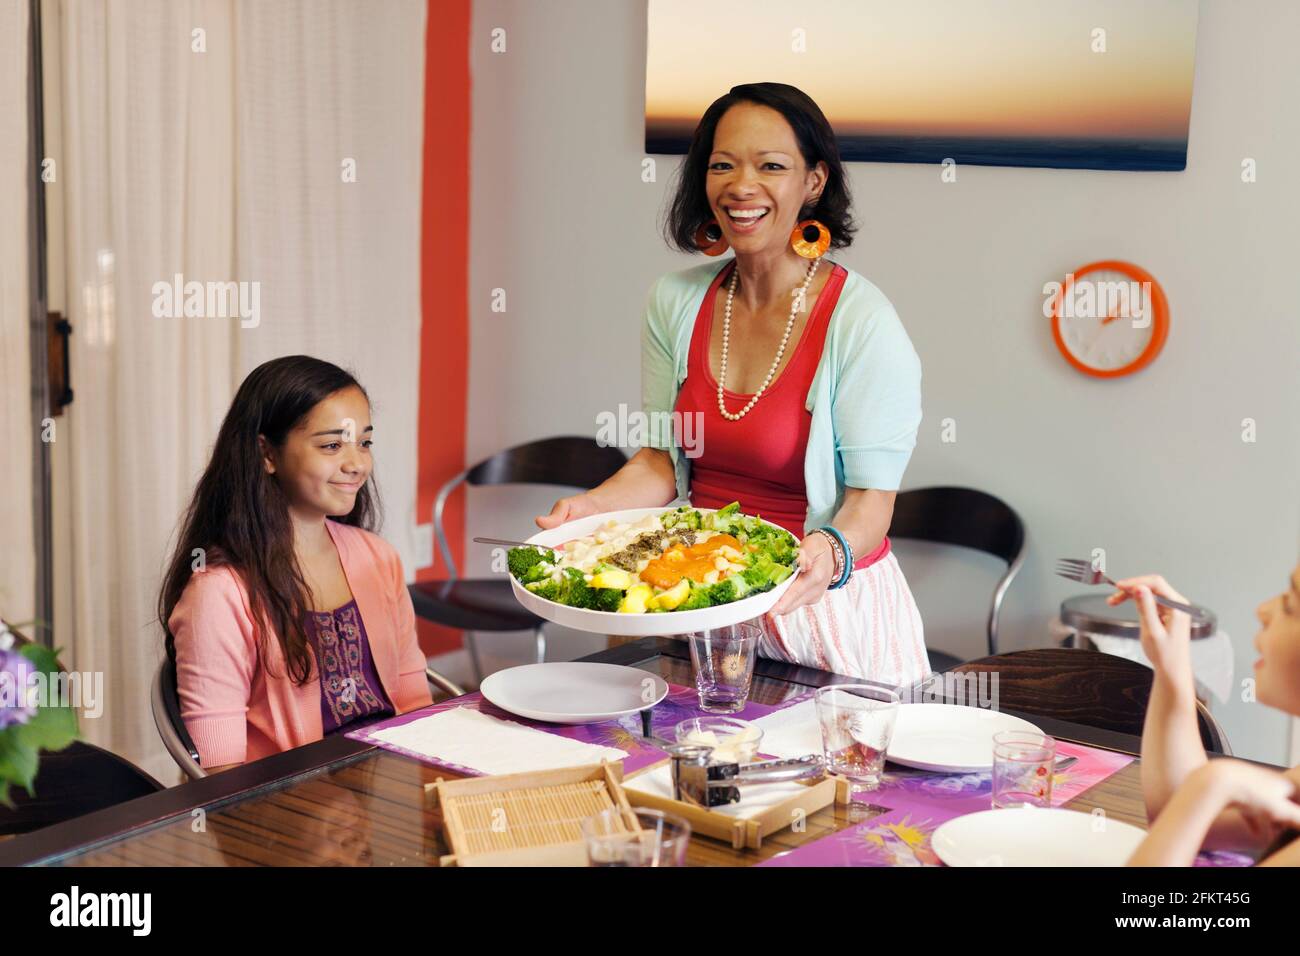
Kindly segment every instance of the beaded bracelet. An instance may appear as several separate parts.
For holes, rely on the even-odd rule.
[[[837,541],[842,551],[843,559],[843,565],[839,577],[827,588],[831,590],[840,588],[847,584],[851,576],[853,568],[853,553],[851,547],[840,531],[830,525],[817,529],[833,536]]]
[[[814,532],[822,535],[828,542],[833,559],[832,584],[828,585],[828,589],[834,586],[834,582],[842,576],[845,556],[838,539],[832,534],[823,528],[816,528]]]

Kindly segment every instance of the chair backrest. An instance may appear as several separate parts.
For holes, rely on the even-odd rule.
[[[42,753],[32,796],[20,788],[10,788],[11,807],[0,806],[0,836],[18,835],[66,821],[162,790],[163,785],[137,766],[118,755],[82,741],[75,741],[61,751]]]
[[[449,481],[440,489],[435,504],[433,518],[435,537],[451,578],[456,578],[457,572],[443,528],[443,512],[447,498],[462,481],[475,486],[510,484],[544,484],[589,489],[604,482],[626,464],[628,458],[620,448],[601,444],[591,437],[562,436],[532,441],[498,452],[474,465]]]
[[[999,616],[1003,597],[1023,562],[1026,536],[1024,524],[1014,509],[993,495],[969,487],[936,486],[899,492],[896,496],[889,534],[891,538],[921,540],[969,548],[993,555],[1007,563],[1007,569],[995,586],[986,627],[990,655],[996,654]]]
[[[591,488],[607,480],[627,462],[626,454],[618,447],[601,444],[591,437],[565,436],[537,440],[500,451],[475,465],[466,472],[465,479],[471,485],[528,484],[544,484],[584,488]]]
[[[1062,720],[1141,737],[1154,674],[1149,667],[1128,659],[1091,650],[1072,648],[1038,648],[1001,654],[965,663],[954,669],[956,673],[998,673],[998,708]],[[1197,702],[1198,725],[1205,748],[1212,753],[1232,753],[1224,731],[1207,709]]]
[[[174,761],[189,779],[198,779],[208,775],[199,762],[199,755],[185,727],[181,717],[175,663],[166,655],[156,671],[152,687],[151,702],[154,721],[165,748]]]

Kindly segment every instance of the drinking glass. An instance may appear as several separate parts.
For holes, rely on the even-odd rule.
[[[648,808],[634,808],[629,812],[614,807],[581,821],[581,828],[585,840],[590,865],[600,867],[657,867],[684,866],[691,831],[689,823],[679,816]],[[640,829],[633,829],[633,823]]]
[[[992,808],[1033,807],[1050,807],[1055,760],[1056,740],[1042,733],[1022,731],[1003,731],[993,736]]]
[[[852,792],[875,790],[880,784],[887,750],[891,742],[900,703],[899,693],[889,688],[864,683],[822,687],[814,695],[828,770],[848,779]]]
[[[761,635],[760,627],[747,623],[740,623],[687,635],[700,707],[706,713],[729,714],[742,710],[748,697],[752,680],[756,651]]]

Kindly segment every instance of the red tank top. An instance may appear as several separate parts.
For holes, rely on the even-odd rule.
[[[690,502],[699,508],[717,508],[738,500],[743,513],[759,515],[803,539],[807,508],[804,462],[812,418],[804,403],[822,354],[830,319],[848,271],[837,264],[819,296],[789,361],[752,409],[737,422],[724,419],[717,408],[717,383],[709,366],[709,342],[716,295],[735,267],[734,259],[712,280],[694,324],[685,379],[674,409],[684,415],[702,413],[703,427],[694,432],[700,436],[701,454],[691,460]],[[855,570],[869,566],[889,553],[890,545],[887,535],[876,550],[855,561]],[[753,395],[723,390],[728,412],[738,413]]]

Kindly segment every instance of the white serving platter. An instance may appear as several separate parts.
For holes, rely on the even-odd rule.
[[[685,634],[720,628],[754,619],[770,611],[798,575],[796,571],[771,590],[724,605],[696,610],[659,613],[628,614],[576,608],[547,600],[529,591],[511,576],[511,584],[515,597],[527,609],[545,620],[580,631],[619,636],[659,636]],[[569,522],[553,529],[542,531],[527,539],[526,543],[554,547],[589,534],[608,521],[634,522],[648,515],[663,513],[674,509],[661,507],[623,510],[595,515]],[[705,514],[715,509],[696,509]]]

